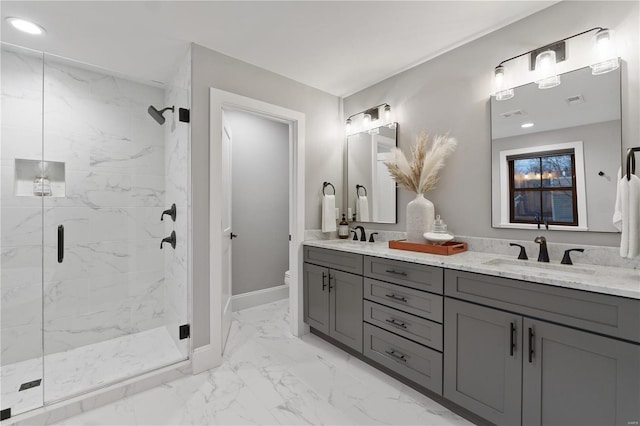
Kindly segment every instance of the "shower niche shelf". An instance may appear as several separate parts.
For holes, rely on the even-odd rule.
[[[24,159],[15,159],[15,183],[14,190],[15,196],[41,196],[62,197],[66,197],[65,170],[65,162],[59,162]]]

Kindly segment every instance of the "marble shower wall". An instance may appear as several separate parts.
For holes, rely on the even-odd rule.
[[[175,105],[175,114],[169,114],[164,125],[165,151],[165,198],[166,209],[174,202],[177,208],[176,223],[165,218],[164,231],[165,235],[170,235],[171,231],[175,231],[177,242],[175,250],[164,250],[165,281],[164,292],[164,323],[170,335],[183,356],[187,357],[189,340],[180,340],[178,336],[179,326],[190,322],[188,314],[188,265],[190,241],[188,240],[190,221],[190,124],[178,121],[178,108],[190,109],[191,65],[190,49],[178,65],[166,87],[164,104],[168,106]]]
[[[146,112],[148,105],[163,106],[165,90],[47,56],[39,69],[21,54],[3,53],[2,185],[2,364],[41,356],[42,293],[44,297],[44,352],[49,354],[164,325],[164,254],[158,247],[165,231],[159,216],[165,205],[165,150],[163,129]],[[65,162],[66,197],[17,197],[13,190],[15,158],[38,160],[44,156],[45,161]],[[57,263],[57,225],[65,227],[65,255],[63,263]]]
[[[1,345],[0,362],[4,365],[27,359],[41,357],[42,353],[42,199],[38,197],[14,197],[15,158],[40,160],[42,156],[42,83],[43,61],[42,54],[2,45],[1,92],[2,111],[1,120],[0,169],[0,317]],[[41,368],[41,362],[35,368]]]

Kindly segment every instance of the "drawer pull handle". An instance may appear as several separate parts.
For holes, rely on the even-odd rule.
[[[388,355],[389,355],[393,357],[398,360],[406,363],[407,361],[406,356],[392,349],[393,350],[385,351]]]
[[[406,298],[402,296],[398,296],[392,293],[393,294],[385,294],[386,297],[403,302],[407,303],[407,299]]]
[[[403,322],[393,319],[386,319],[386,322],[390,323],[395,326],[401,327],[405,329],[407,328],[406,324]]]
[[[322,274],[322,289],[323,293],[324,291],[327,286],[327,284],[325,282],[326,277],[327,279],[327,275],[324,271]]]
[[[398,275],[405,276],[406,278],[407,274],[408,273],[401,271],[397,271],[393,269],[387,269],[385,272]]]

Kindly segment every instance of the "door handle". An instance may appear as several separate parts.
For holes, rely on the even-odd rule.
[[[57,259],[58,263],[62,263],[63,262],[64,254],[64,226],[59,224],[58,229],[58,240],[57,255]]]
[[[238,235],[233,233],[230,233],[230,239],[233,239],[238,237]]]
[[[513,356],[516,345],[516,330],[515,325],[512,321],[510,324],[510,356]]]
[[[529,327],[528,332],[528,341],[529,345],[528,358],[528,362],[531,363],[533,362],[534,350],[534,339],[535,335],[532,327]]]

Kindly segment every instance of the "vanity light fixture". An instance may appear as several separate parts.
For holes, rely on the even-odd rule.
[[[378,121],[380,116],[379,109],[380,107],[384,107],[384,118],[385,124],[389,124],[391,116],[391,108],[389,104],[383,103],[351,115],[347,118],[346,123],[346,133],[350,135],[353,127],[353,118],[361,114],[363,115],[362,122],[362,128],[357,131],[367,131],[371,127],[372,123]]]
[[[595,31],[592,65],[592,75],[602,74],[619,68],[619,59],[616,55],[612,32],[609,28],[595,27],[573,35],[539,48],[523,53],[500,62],[494,70],[494,77],[492,95],[499,101],[510,99],[514,96],[512,87],[507,81],[507,74],[504,64],[508,62],[526,55],[530,55],[530,71],[536,71],[535,80],[541,90],[558,86],[561,82],[560,77],[555,69],[556,63],[565,61],[566,41],[573,38]]]
[[[14,17],[7,17],[6,20],[9,23],[15,28],[23,32],[34,35],[40,35],[46,33],[45,29],[41,26],[25,19]]]

